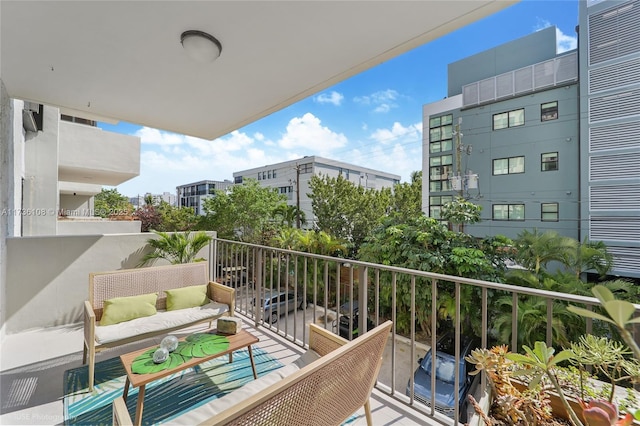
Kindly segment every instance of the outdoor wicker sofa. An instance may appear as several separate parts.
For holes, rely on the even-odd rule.
[[[88,360],[89,374],[89,391],[93,391],[96,353],[105,349],[164,334],[200,323],[208,322],[210,327],[212,321],[224,315],[232,316],[235,309],[235,289],[208,280],[208,266],[206,262],[193,263],[122,270],[95,273],[91,273],[89,279],[89,300],[84,303],[84,341],[83,364]],[[117,298],[126,298],[157,293],[157,298],[153,315],[141,317],[109,325],[100,325],[105,304]],[[206,294],[209,303],[199,306],[183,309],[167,310],[167,291],[182,288],[207,285]]]
[[[296,425],[323,426],[340,425],[363,406],[369,426],[373,425],[369,399],[382,363],[382,357],[393,322],[388,321],[351,341],[348,341],[314,324],[310,324],[309,337],[309,349],[295,362],[265,375],[220,398],[195,408],[176,418],[171,419],[170,424],[233,425],[264,425],[285,426]],[[132,425],[130,414],[122,397],[118,397],[113,404],[113,425]]]

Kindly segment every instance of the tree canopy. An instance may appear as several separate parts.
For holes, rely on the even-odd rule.
[[[224,238],[237,239],[244,242],[259,243],[267,243],[274,233],[275,224],[274,217],[276,211],[282,204],[286,204],[286,198],[283,194],[279,194],[275,188],[262,187],[256,179],[245,179],[242,185],[234,185],[228,191],[216,190],[215,196],[205,200],[204,205],[205,217],[203,217],[200,226],[204,228],[217,231],[219,237]]]
[[[351,246],[352,253],[355,253],[371,232],[378,224],[379,220],[386,214],[391,205],[392,197],[390,188],[378,190],[368,189],[358,186],[341,176],[334,178],[327,176],[312,176],[309,186],[312,192],[308,194],[312,202],[313,211],[317,221],[316,225],[318,229],[336,238],[347,241]]]
[[[110,189],[105,189],[103,188],[100,193],[96,194],[94,198],[94,216],[98,216],[103,218],[107,218],[111,215],[127,215],[131,213],[134,208],[127,197],[119,193],[116,188]]]

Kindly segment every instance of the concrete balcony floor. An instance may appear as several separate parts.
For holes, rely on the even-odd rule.
[[[0,351],[0,380],[1,394],[0,425],[57,425],[63,423],[63,371],[82,365],[82,345],[83,337],[82,324],[71,325],[25,332],[7,336]],[[440,424],[374,388],[371,400],[374,425],[417,425]],[[261,339],[257,345],[286,365],[296,359],[304,350],[300,347],[265,328],[254,328],[252,320],[240,316],[244,321],[244,327]],[[143,341],[104,351],[97,355],[97,361],[113,358],[121,354],[158,343],[160,338]],[[366,425],[365,412],[361,409],[357,412],[358,418],[352,425]],[[184,334],[204,329],[203,325],[184,330]]]

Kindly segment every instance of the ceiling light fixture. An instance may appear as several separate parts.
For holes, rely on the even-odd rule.
[[[209,34],[198,30],[189,30],[182,33],[181,38],[181,43],[189,56],[194,60],[201,63],[213,62],[215,60],[220,56],[222,49],[221,43],[216,38]]]

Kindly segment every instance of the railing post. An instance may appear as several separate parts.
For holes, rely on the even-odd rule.
[[[263,249],[258,247],[256,254],[255,265],[256,263],[255,290],[255,300],[254,309],[255,327],[258,328],[263,312],[262,303],[259,302],[262,300],[263,284]]]
[[[217,258],[217,247],[218,241],[216,236],[209,243],[209,262],[210,272],[209,277],[210,275],[211,280],[217,282],[217,270],[216,266],[218,261]]]
[[[359,275],[358,295],[359,311],[359,316],[358,329],[360,330],[359,335],[364,334],[367,330],[368,306],[368,267],[364,266],[359,268],[358,267]]]

